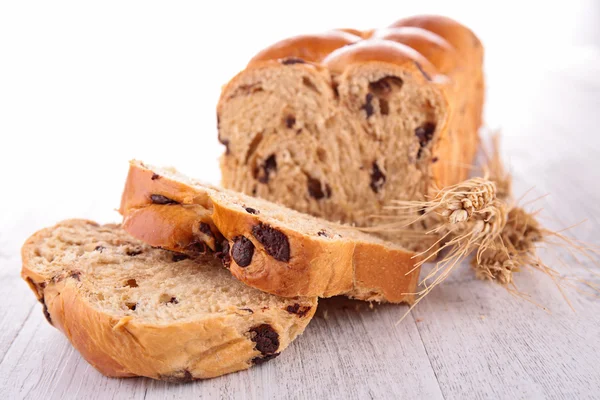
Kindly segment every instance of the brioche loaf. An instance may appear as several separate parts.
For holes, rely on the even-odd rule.
[[[267,201],[202,183],[184,176],[173,169],[151,167],[132,160],[119,211],[124,216],[123,227],[127,232],[149,244],[193,255],[210,247],[205,238],[226,238],[220,248],[215,248],[233,275],[246,284],[266,292],[286,297],[301,296],[313,296],[326,297],[343,294],[358,299],[373,301],[406,302],[413,301],[420,269],[412,269],[415,263],[414,254],[398,246],[357,230],[307,215]]]
[[[222,182],[224,187],[261,197],[326,219],[369,226],[375,221],[368,216],[378,213],[393,200],[422,199],[434,186],[445,187],[465,179],[477,148],[483,101],[482,44],[469,29],[450,19],[438,16],[421,16],[401,20],[384,29],[362,32],[350,29],[338,30],[318,35],[305,35],[283,40],[259,52],[241,72],[224,87],[217,108],[219,139],[226,149],[221,158]]]
[[[296,337],[301,334],[314,314],[317,304],[317,298],[285,299],[270,295],[244,285],[235,279],[212,257],[197,258],[193,261],[181,254],[153,248],[129,236],[117,225],[101,225],[85,220],[70,220],[38,232],[28,239],[22,250],[23,264],[22,275],[43,305],[44,314],[49,322],[64,333],[85,359],[103,374],[114,377],[142,376],[176,382],[213,377],[247,368],[275,357]]]

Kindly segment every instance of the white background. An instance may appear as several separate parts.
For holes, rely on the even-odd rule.
[[[599,42],[600,2],[591,0],[578,2],[480,1],[306,1],[289,2],[227,1],[0,1],[0,170],[2,174],[0,209],[11,207],[30,210],[44,224],[93,210],[93,216],[105,223],[118,217],[112,210],[117,206],[129,159],[137,158],[158,164],[173,165],[187,173],[217,184],[220,179],[217,159],[222,150],[216,139],[215,108],[221,88],[258,50],[286,36],[341,27],[369,28],[387,25],[402,17],[422,13],[446,14],[468,25],[481,37],[485,45],[488,82],[488,121],[493,127],[504,126],[506,135],[519,134],[519,126],[506,126],[507,117],[521,112],[525,119],[523,98],[542,83],[531,67],[561,68],[587,64],[600,56],[591,45]],[[51,221],[43,217],[59,205],[64,212],[54,213]]]

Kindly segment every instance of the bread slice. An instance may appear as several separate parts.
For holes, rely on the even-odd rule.
[[[370,216],[381,212],[393,200],[420,200],[434,188],[454,184],[466,178],[477,147],[483,100],[482,45],[474,34],[456,21],[441,16],[421,16],[401,20],[386,28],[372,31],[340,30],[317,35],[303,35],[281,41],[261,51],[223,89],[217,109],[219,139],[227,148],[221,158],[222,182],[224,187],[283,204],[296,210],[334,221],[370,225],[375,221]]]
[[[207,236],[226,238],[221,247],[217,250],[233,275],[246,284],[266,292],[286,297],[301,296],[328,297],[341,294],[358,299],[372,301],[413,302],[419,273],[413,253],[403,248],[352,228],[300,213],[283,206],[236,192],[208,185],[185,176],[173,169],[152,167],[132,160],[119,211],[124,216],[123,227],[132,235],[152,245],[193,254],[206,247],[203,242]],[[195,228],[203,223],[204,229]],[[206,233],[198,235],[203,229]]]
[[[133,238],[117,225],[100,225],[86,220],[69,220],[38,232],[28,239],[22,249],[23,264],[22,275],[43,305],[44,314],[49,322],[63,332],[85,359],[103,374],[114,377],[142,376],[176,382],[213,377],[247,368],[275,357],[296,337],[301,334],[314,314],[317,304],[317,298],[282,298],[270,295],[244,285],[235,279],[212,257],[197,258],[194,262],[181,254],[153,248]]]

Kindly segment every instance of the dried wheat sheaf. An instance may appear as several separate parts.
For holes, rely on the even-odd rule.
[[[557,271],[549,267],[537,256],[536,249],[539,244],[565,247],[571,254],[579,253],[597,264],[598,249],[581,243],[562,234],[542,227],[537,218],[537,213],[530,213],[512,201],[512,180],[500,158],[498,136],[493,137],[493,150],[486,153],[487,159],[483,167],[484,177],[472,178],[453,186],[436,190],[433,196],[424,201],[396,201],[385,208],[386,214],[377,216],[381,223],[367,230],[371,232],[404,234],[408,232],[434,235],[439,238],[432,246],[415,256],[419,260],[413,270],[436,258],[435,267],[419,282],[422,289],[417,292],[417,300],[404,316],[429,292],[448,277],[460,262],[471,256],[471,265],[477,277],[502,284],[512,293],[528,299],[527,295],[516,289],[514,273],[527,268],[538,270],[551,277],[563,295],[564,280]],[[597,288],[590,285],[597,293]]]

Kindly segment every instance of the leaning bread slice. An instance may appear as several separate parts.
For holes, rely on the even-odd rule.
[[[329,297],[340,294],[367,301],[413,302],[419,273],[413,253],[401,247],[360,231],[292,210],[283,206],[239,193],[208,185],[182,175],[173,169],[152,167],[132,160],[119,211],[124,217],[123,227],[127,232],[151,245],[188,253],[209,247],[203,244],[204,238],[225,238],[219,251],[226,267],[242,282],[266,292],[286,297],[301,296]]]
[[[297,336],[301,334],[314,314],[317,303],[316,298],[283,299],[251,288],[237,281],[211,256],[190,260],[184,255],[150,247],[133,238],[117,225],[100,225],[86,220],[69,220],[38,232],[28,239],[22,250],[23,264],[22,275],[43,305],[44,314],[49,322],[64,333],[85,359],[103,374],[114,377],[142,376],[170,381],[184,381],[213,377],[244,369],[277,356]]]

